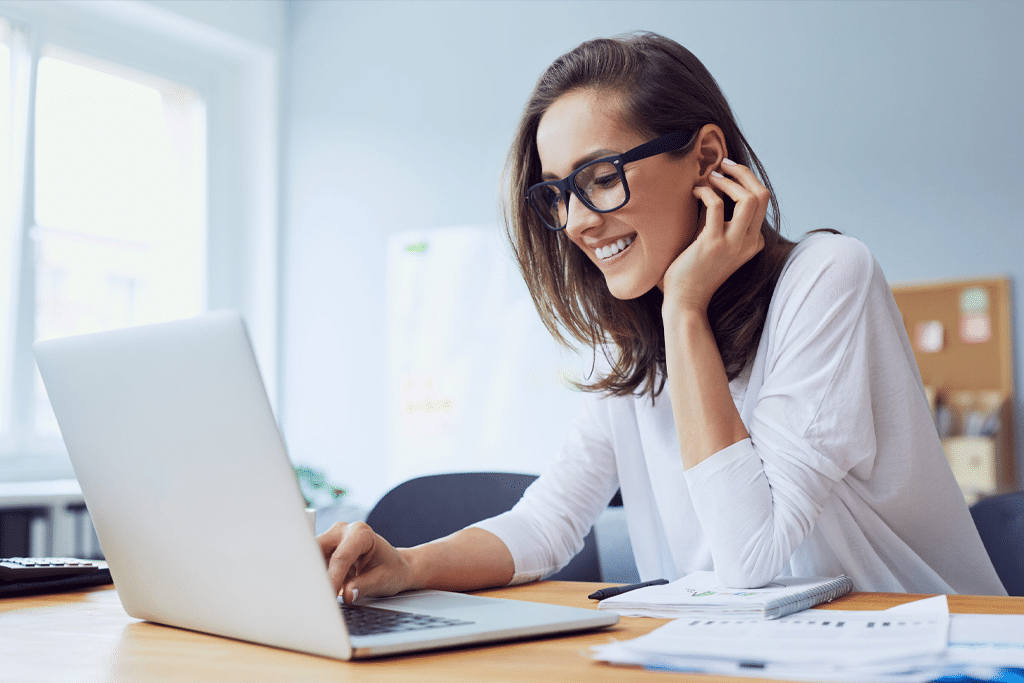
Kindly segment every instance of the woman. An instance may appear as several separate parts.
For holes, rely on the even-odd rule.
[[[430,544],[395,550],[363,524],[337,525],[319,538],[332,580],[346,601],[421,587],[467,590],[539,579],[567,563],[615,491],[621,489],[640,578],[677,578],[697,569],[713,569],[724,584],[739,587],[760,586],[780,575],[849,575],[858,591],[1005,594],[978,536],[936,434],[899,312],[877,263],[860,242],[834,234],[813,234],[796,245],[778,235],[778,208],[764,169],[742,135],[715,80],[689,51],[660,35],[644,33],[585,43],[559,59],[542,75],[525,110],[510,157],[509,232],[520,266],[542,319],[554,336],[594,348],[596,365],[585,406],[559,457],[513,510]]]

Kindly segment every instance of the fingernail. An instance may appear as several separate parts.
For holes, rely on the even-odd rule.
[[[355,603],[358,599],[358,589],[354,588],[352,588],[352,603]]]
[[[736,165],[736,162],[732,161],[731,159],[725,158],[724,158],[722,162],[723,164],[728,165]]]
[[[712,176],[720,178],[724,178],[724,175],[720,173],[717,171],[712,171],[711,174]]]

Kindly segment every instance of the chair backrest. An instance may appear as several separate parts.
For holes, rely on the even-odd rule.
[[[970,511],[977,527],[983,543],[1004,586],[1010,596],[1024,596],[1024,491],[1017,491],[983,499],[970,507]]]
[[[536,479],[535,475],[493,472],[470,472],[432,475],[415,478],[400,484],[383,496],[368,514],[366,521],[374,530],[396,547],[408,547],[435,540],[472,524],[509,510],[521,497],[526,488]],[[548,578],[556,580],[600,581],[600,567],[595,535],[592,529],[585,539],[585,547],[567,566]]]

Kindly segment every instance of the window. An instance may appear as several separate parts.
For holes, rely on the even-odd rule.
[[[0,435],[9,431],[8,417],[10,410],[10,398],[8,389],[11,374],[9,361],[11,349],[10,319],[13,289],[12,265],[13,253],[13,238],[12,221],[14,190],[12,166],[11,136],[8,132],[11,128],[11,28],[9,23],[0,18],[0,104],[0,327],[0,375]]]
[[[36,340],[196,315],[205,307],[205,109],[203,100],[190,88],[55,47],[45,45],[38,61],[30,146],[34,178],[27,235],[34,258],[22,260],[35,299],[31,302],[32,315],[20,314],[19,324],[31,324]],[[39,377],[35,378],[30,422],[35,436],[60,435]]]
[[[159,8],[142,7],[130,32],[96,3],[29,3],[13,7],[21,16],[0,17],[0,460],[0,480],[73,476],[30,347],[35,340],[191,316],[212,308],[233,308],[245,314],[273,398],[276,313],[276,255],[266,246],[276,244],[276,143],[267,130],[277,126],[272,112],[261,129],[247,122],[250,111],[276,111],[274,73],[265,55],[228,40],[226,49],[208,35],[196,46],[195,29],[181,31],[180,19],[162,22]]]

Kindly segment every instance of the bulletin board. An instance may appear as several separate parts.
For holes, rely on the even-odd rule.
[[[964,389],[1000,389],[1010,396],[1013,392],[1013,365],[1011,321],[1010,283],[1007,277],[900,286],[893,286],[893,293],[911,340],[924,383],[937,388]],[[928,324],[938,321],[943,326],[929,329]]]
[[[969,501],[992,494],[1016,488],[1012,422],[1014,395],[1011,282],[1004,277],[892,286],[893,294],[902,316],[925,385],[933,399],[936,420],[948,457]],[[983,419],[978,419],[982,404],[992,415],[987,427],[982,426]]]

